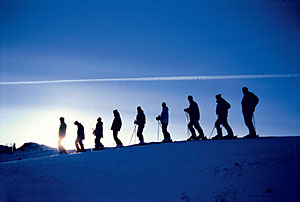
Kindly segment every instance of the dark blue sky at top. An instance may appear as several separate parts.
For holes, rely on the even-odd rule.
[[[299,11],[299,4],[295,1],[83,1],[33,1],[4,1],[4,11],[1,24],[2,36],[2,52],[7,60],[1,61],[4,74],[3,80],[16,80],[80,78],[94,78],[142,76],[241,74],[290,73],[299,73],[297,66],[299,62]]]
[[[295,0],[218,0],[180,1],[176,0],[152,1],[121,1],[109,0],[105,1],[53,0],[0,0],[0,81],[27,81],[42,80],[170,76],[226,75],[249,74],[299,74],[300,42],[300,2]],[[0,127],[0,142],[21,141],[38,141],[45,143],[51,141],[38,139],[40,132],[46,130],[53,135],[57,130],[57,117],[65,116],[72,132],[72,121],[81,120],[87,128],[92,128],[96,118],[101,115],[104,119],[105,133],[110,133],[109,126],[112,118],[111,111],[116,108],[120,110],[124,123],[123,133],[131,132],[132,120],[135,116],[135,107],[140,104],[145,110],[147,117],[146,139],[157,132],[154,118],[160,111],[160,103],[165,100],[170,108],[170,130],[175,139],[186,138],[185,118],[183,110],[188,104],[186,97],[191,93],[200,105],[201,113],[201,124],[206,134],[210,132],[216,118],[214,94],[221,93],[232,105],[228,119],[237,135],[243,135],[247,132],[240,111],[241,87],[246,85],[261,98],[256,114],[261,135],[296,135],[300,133],[299,96],[298,90],[299,78],[286,79],[238,80],[186,81],[145,82],[122,82],[13,86],[0,86]],[[21,138],[18,130],[27,131],[27,135]],[[105,136],[107,142],[111,143],[111,136]]]

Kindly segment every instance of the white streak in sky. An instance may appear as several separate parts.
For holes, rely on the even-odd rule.
[[[300,74],[265,74],[263,75],[230,75],[208,76],[186,76],[164,77],[150,77],[128,78],[118,78],[96,79],[85,79],[63,80],[55,80],[33,81],[27,81],[5,82],[0,82],[0,85],[18,85],[39,84],[47,84],[68,83],[74,83],[95,82],[129,82],[150,81],[180,81],[201,80],[223,80],[244,79],[259,79],[280,78],[300,78]]]

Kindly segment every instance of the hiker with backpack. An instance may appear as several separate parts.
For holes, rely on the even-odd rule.
[[[216,113],[218,117],[215,123],[215,126],[217,130],[217,135],[211,139],[222,139],[222,138],[226,139],[230,139],[234,138],[233,132],[230,126],[229,126],[227,118],[228,118],[228,110],[229,110],[231,106],[225,99],[221,97],[221,94],[218,94],[215,96],[217,104],[216,109]],[[227,135],[223,137],[221,125],[227,130]]]
[[[146,118],[144,112],[140,106],[138,106],[137,109],[137,114],[136,118],[134,122],[134,124],[138,125],[137,136],[138,137],[140,142],[139,144],[144,144],[143,130],[145,126],[146,122]]]
[[[61,143],[61,141],[65,138],[67,126],[64,121],[64,117],[60,117],[60,121],[59,134],[58,149],[58,150],[60,154],[65,153],[67,153],[65,149]]]
[[[98,117],[97,121],[96,128],[93,132],[94,135],[96,136],[95,141],[95,150],[100,150],[104,149],[104,145],[101,143],[100,139],[103,138],[103,123],[101,117]]]
[[[190,120],[188,124],[188,127],[192,135],[191,136],[188,140],[203,140],[207,139],[205,136],[203,131],[199,123],[200,117],[200,113],[198,105],[193,99],[192,95],[188,96],[188,100],[190,104],[188,108],[184,109],[184,111],[188,113],[190,118]],[[196,128],[199,134],[199,135],[197,138],[194,127]]]
[[[254,138],[258,137],[252,121],[253,115],[256,107],[259,101],[258,97],[253,93],[248,91],[248,88],[243,86],[242,91],[244,95],[241,102],[242,107],[242,111],[244,119],[245,124],[248,128],[249,132],[250,133],[243,138]]]
[[[114,118],[111,128],[111,129],[113,132],[113,136],[115,141],[117,145],[116,147],[118,148],[119,147],[123,147],[123,145],[121,141],[119,140],[118,136],[118,132],[120,131],[122,124],[121,118],[119,113],[118,110],[113,110]]]
[[[84,146],[82,140],[84,140],[85,139],[84,128],[82,124],[77,121],[74,122],[74,123],[78,128],[77,133],[77,137],[75,141],[76,151],[77,152],[85,152]]]
[[[163,132],[164,138],[162,142],[172,142],[172,140],[170,134],[167,130],[169,117],[168,110],[169,110],[168,107],[167,107],[165,102],[163,102],[161,106],[162,106],[162,111],[160,115],[156,117],[156,120],[161,122],[162,134]]]

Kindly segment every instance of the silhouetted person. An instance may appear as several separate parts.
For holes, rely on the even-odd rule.
[[[146,122],[146,118],[144,112],[140,106],[138,106],[137,108],[137,112],[136,121],[135,119],[134,124],[138,125],[137,135],[139,139],[140,143],[140,144],[144,144],[143,130],[145,126]]]
[[[249,134],[244,138],[253,138],[257,137],[256,132],[252,121],[254,110],[255,112],[255,107],[256,107],[259,101],[258,97],[251,92],[249,92],[247,87],[243,87],[242,90],[242,91],[244,95],[242,99],[241,106],[242,104],[242,111],[244,118],[245,125],[248,127],[249,131]]]
[[[104,149],[104,145],[100,142],[100,139],[103,138],[103,123],[101,118],[100,116],[97,120],[96,128],[93,132],[94,135],[96,136],[95,141],[95,149],[97,150]]]
[[[60,122],[59,133],[58,148],[59,153],[67,153],[65,149],[62,145],[61,142],[63,138],[64,138],[66,134],[66,130],[67,126],[64,121],[64,118],[62,117],[60,117]]]
[[[167,107],[165,102],[163,102],[161,106],[162,106],[162,110],[161,115],[160,114],[157,118],[156,116],[156,120],[160,120],[160,121],[162,125],[162,132],[164,136],[163,142],[172,142],[170,134],[167,130],[168,124],[168,122],[169,118],[168,120],[169,115],[168,114],[168,109],[169,111],[168,107]]]
[[[227,118],[228,118],[228,110],[231,106],[225,99],[221,97],[221,94],[215,95],[217,104],[216,109],[216,113],[218,117],[215,123],[215,126],[217,130],[217,135],[212,139],[219,139],[223,138],[222,129],[220,126],[223,125],[224,127],[227,131],[227,136],[223,137],[226,139],[229,139],[234,138],[233,132],[230,126],[229,126]]]
[[[75,121],[74,124],[77,125],[78,128],[77,133],[77,138],[75,142],[76,150],[76,152],[85,152],[84,146],[82,142],[82,140],[84,140],[85,139],[84,128],[82,124],[77,121]]]
[[[114,116],[114,119],[112,124],[111,129],[113,132],[113,136],[115,141],[117,145],[117,147],[123,147],[123,146],[122,142],[118,139],[118,132],[120,131],[122,124],[121,118],[119,113],[118,110],[114,110],[113,112]]]
[[[190,120],[188,124],[188,127],[192,134],[190,138],[187,139],[189,140],[193,140],[206,139],[206,138],[201,127],[199,123],[200,117],[200,112],[198,106],[198,104],[194,101],[192,95],[188,96],[188,100],[190,104],[188,108],[184,109],[184,111],[188,113],[190,118]],[[199,135],[197,138],[196,135],[194,127],[196,128],[199,134]]]

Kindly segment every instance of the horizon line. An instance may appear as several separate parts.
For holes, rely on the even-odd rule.
[[[74,83],[97,82],[126,82],[133,81],[131,82],[148,81],[178,81],[201,80],[223,80],[246,79],[258,79],[281,78],[300,78],[300,74],[259,74],[255,75],[224,75],[202,76],[178,76],[156,77],[140,77],[118,78],[109,78],[87,79],[79,79],[59,80],[55,80],[33,81],[24,81],[0,82],[0,85],[20,85],[41,84],[46,84],[69,83]]]

